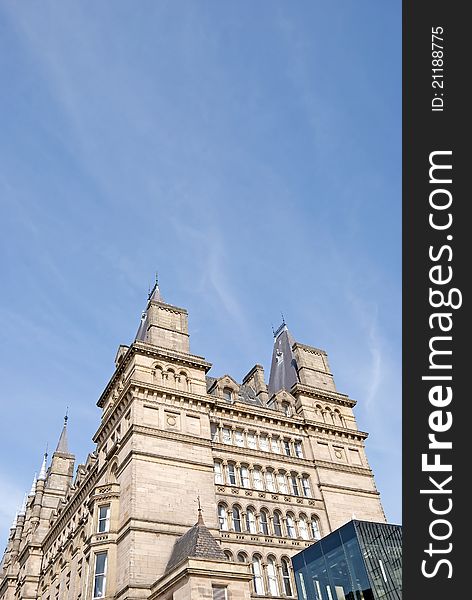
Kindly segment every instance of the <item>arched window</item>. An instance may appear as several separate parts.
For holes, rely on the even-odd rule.
[[[249,471],[247,466],[243,465],[240,470],[241,483],[242,487],[246,488],[250,488],[250,486]]]
[[[321,534],[320,530],[319,521],[317,517],[313,516],[311,520],[311,531],[313,539],[317,540],[321,539]]]
[[[255,489],[259,490],[263,490],[264,489],[262,477],[262,473],[260,469],[260,468],[257,467],[253,469],[253,477],[254,485]]]
[[[282,529],[281,516],[279,512],[275,510],[273,518],[274,535],[281,537],[282,535]]]
[[[277,573],[276,562],[274,557],[270,556],[267,563],[267,571],[268,581],[269,593],[274,596],[279,596],[279,586],[278,582]]]
[[[289,538],[296,538],[296,531],[294,518],[292,514],[288,512],[286,519],[287,533]]]
[[[236,476],[235,465],[231,463],[230,462],[227,466],[228,478],[228,483],[231,485],[236,485]]]
[[[268,511],[265,509],[261,509],[260,514],[260,528],[261,532],[265,535],[269,535],[269,518]]]
[[[287,416],[291,416],[292,413],[290,404],[286,402],[283,402],[282,405],[282,409],[283,413]]]
[[[180,382],[180,389],[187,391],[188,389],[188,376],[186,372],[185,371],[181,371],[179,374]]]
[[[220,462],[215,461],[214,464],[214,480],[216,484],[223,484],[223,477],[222,466]]]
[[[232,518],[233,528],[235,532],[240,532],[242,531],[241,526],[241,515],[240,510],[238,506],[233,506],[232,513]]]
[[[299,524],[299,532],[302,539],[306,540],[310,539],[310,533],[309,533],[307,517],[304,514],[300,515]]]
[[[226,531],[228,530],[228,524],[227,509],[225,505],[223,504],[219,504],[218,507],[218,511],[219,525],[221,530]]]
[[[271,492],[275,492],[276,491],[275,487],[275,483],[273,471],[267,470],[265,473],[266,489]]]
[[[246,553],[242,552],[240,552],[237,554],[237,558],[238,562],[246,563],[247,561],[247,557]]]
[[[263,577],[262,568],[261,558],[259,555],[255,555],[253,558],[252,564],[253,578],[255,593],[261,595],[265,595],[265,589]]]
[[[162,384],[163,377],[162,372],[163,374],[162,368],[160,365],[156,365],[153,372],[154,379],[155,383],[159,385]]]
[[[293,592],[292,593],[292,588],[290,572],[289,560],[286,558],[282,558],[281,562],[282,572],[283,590],[287,596],[292,596]]]
[[[226,401],[231,402],[232,398],[232,391],[231,389],[226,387],[226,388],[223,389],[223,397]]]
[[[264,451],[268,452],[269,450],[269,440],[267,435],[260,435],[259,438],[259,445],[261,450]]]
[[[296,496],[299,496],[298,480],[296,474],[292,473],[290,476],[290,481],[292,494]]]
[[[249,532],[254,534],[257,533],[256,524],[255,514],[254,509],[250,508],[248,508],[246,512],[246,530]]]
[[[288,490],[287,481],[284,473],[280,472],[277,475],[277,481],[278,489],[280,493],[288,494]]]
[[[303,475],[302,480],[303,495],[306,497],[311,497],[311,490],[309,481],[309,477],[307,475]]]
[[[233,561],[233,556],[232,552],[228,550],[224,550],[224,553],[226,560],[231,561]]]

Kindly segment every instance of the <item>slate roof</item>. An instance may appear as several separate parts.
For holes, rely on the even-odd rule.
[[[226,558],[223,551],[204,523],[200,512],[197,523],[182,536],[176,540],[169,560],[166,567],[166,572],[168,572],[181,562],[189,558],[204,558],[218,560],[225,560]]]
[[[289,392],[294,384],[298,382],[298,370],[296,360],[292,348],[295,342],[285,323],[275,332],[274,346],[268,386],[269,397],[281,390],[285,390]]]

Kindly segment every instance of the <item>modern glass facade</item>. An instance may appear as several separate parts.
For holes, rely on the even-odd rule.
[[[402,526],[381,523],[353,520],[330,534],[292,558],[299,600],[400,600],[402,592]]]

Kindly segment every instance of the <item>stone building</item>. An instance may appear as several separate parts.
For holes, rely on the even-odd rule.
[[[0,600],[25,599],[58,600],[88,600],[96,598],[168,600],[198,599],[239,600],[255,597],[288,598],[296,596],[290,557],[355,516],[363,520],[386,521],[363,445],[368,434],[358,430],[353,412],[355,401],[337,391],[325,351],[294,341],[285,323],[275,332],[273,356],[268,384],[261,365],[255,365],[239,383],[229,375],[209,377],[210,363],[189,351],[187,311],[164,302],[156,284],[151,292],[135,338],[130,346],[121,345],[115,357],[116,368],[97,403],[103,414],[94,438],[95,448],[76,469],[67,441],[67,419],[49,465],[45,455],[41,471],[13,524],[1,566]]]

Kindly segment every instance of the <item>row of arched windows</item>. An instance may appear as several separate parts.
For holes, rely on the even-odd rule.
[[[260,450],[266,452],[271,452],[297,458],[304,458],[303,448],[301,440],[294,439],[268,433],[245,430],[222,424],[211,423],[211,437],[213,442],[216,442],[246,448],[253,450]]]
[[[176,371],[171,367],[164,367],[158,364],[156,364],[153,369],[152,373],[154,382],[158,385],[175,388],[184,391],[191,391],[191,384],[189,376],[185,371],[181,370]]]
[[[299,496],[312,497],[309,475],[282,469],[265,468],[257,465],[256,466],[223,461],[214,461],[214,479],[216,484],[225,485],[237,486],[249,489]]]
[[[294,585],[293,584],[293,573],[290,559],[287,557],[282,557],[279,563],[274,555],[268,555],[265,560],[260,553],[253,554],[251,558],[244,552],[237,552],[236,561],[246,563],[251,562],[251,566],[253,577],[253,591],[259,595],[264,595],[279,596],[283,593],[287,596],[293,596]],[[225,550],[224,552],[227,559],[233,561],[234,559],[233,553],[229,550]]]
[[[346,423],[344,418],[339,409],[332,410],[329,406],[322,407],[321,405],[317,404],[315,407],[316,411],[325,423],[332,424],[345,427]]]
[[[309,517],[304,513],[300,513],[297,518],[294,513],[289,511],[284,515],[280,510],[274,510],[272,514],[264,507],[258,513],[255,508],[250,506],[243,509],[239,504],[235,504],[230,507],[224,503],[218,503],[218,516],[220,531],[233,531],[238,533],[261,534],[268,536],[287,537],[292,539],[319,540],[321,536],[319,520],[315,514]]]

